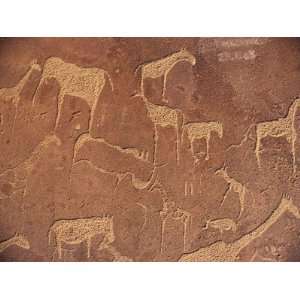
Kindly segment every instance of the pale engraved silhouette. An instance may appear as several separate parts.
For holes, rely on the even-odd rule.
[[[300,213],[299,208],[295,206],[292,199],[288,195],[284,194],[281,199],[280,203],[278,206],[266,220],[265,222],[260,225],[255,229],[234,242],[230,243],[226,243],[222,241],[214,243],[208,247],[202,248],[194,252],[189,254],[185,254],[181,257],[180,261],[234,261],[237,259],[239,252],[253,241],[259,237],[269,229],[273,224],[277,222],[280,217],[286,212],[290,212],[295,218],[300,219]]]
[[[206,147],[207,145],[205,161],[209,159],[209,147],[211,135],[212,131],[218,134],[219,138],[223,138],[223,128],[222,123],[218,122],[206,122],[208,123],[202,122],[204,123],[189,123],[184,125],[183,133],[186,132],[188,137],[191,144],[192,153],[194,158],[194,161],[197,162],[198,160],[193,147],[193,144],[196,139],[200,139],[204,138],[206,141]]]
[[[239,196],[240,210],[238,218],[240,218],[245,208],[245,201],[246,187],[233,178],[229,176],[227,172],[225,167],[221,169],[216,171],[215,174],[222,176],[223,179],[228,183],[229,183],[229,187],[226,192],[223,198],[222,203],[225,201],[227,194],[231,191],[238,193]]]
[[[157,125],[164,127],[170,126],[175,128],[177,134],[176,145],[176,160],[179,165],[180,134],[180,130],[182,126],[183,122],[183,116],[181,111],[177,109],[170,108],[166,106],[154,104],[148,101],[149,100],[145,97],[144,88],[144,80],[147,78],[158,78],[163,76],[163,86],[162,101],[167,102],[165,96],[167,75],[176,64],[182,61],[188,62],[192,65],[196,65],[196,60],[194,56],[187,51],[188,50],[183,49],[164,58],[140,66],[141,70],[141,95],[144,101],[146,107],[148,111],[148,115],[154,124],[155,132],[155,142],[158,138]],[[156,148],[155,151],[156,154]]]
[[[79,244],[83,242],[87,242],[87,258],[90,258],[91,250],[91,246],[92,238],[98,234],[102,234],[104,236],[98,250],[102,250],[107,248],[115,239],[113,228],[113,217],[106,216],[102,217],[95,217],[78,219],[68,220],[60,220],[55,222],[51,227],[49,231],[49,246],[53,240],[56,245],[57,250],[59,259],[62,259],[62,250],[63,252],[62,243],[74,245]]]
[[[219,230],[222,235],[224,231],[229,231],[236,232],[237,228],[236,222],[231,219],[228,218],[224,218],[222,219],[208,220],[206,223],[205,229],[212,228]]]
[[[293,157],[293,173],[297,172],[296,171],[296,162],[295,143],[297,138],[297,134],[294,125],[295,116],[297,108],[300,106],[300,99],[296,99],[289,109],[288,114],[285,118],[280,118],[277,120],[264,122],[256,124],[256,130],[257,138],[255,152],[259,168],[261,168],[260,152],[261,144],[261,140],[267,136],[274,137],[285,137],[288,143],[291,144],[291,148]]]
[[[142,70],[141,91],[144,96],[144,79],[149,78],[154,78],[152,79],[158,78],[163,76],[163,101],[166,102],[168,101],[165,98],[166,85],[167,75],[178,62],[184,61],[188,62],[192,65],[196,65],[196,58],[190,53],[187,50],[183,49],[170,55],[164,58],[148,63],[141,66]]]
[[[192,219],[192,215],[189,213],[183,210],[176,207],[175,202],[171,201],[170,201],[163,203],[163,209],[160,213],[160,214],[162,221],[161,243],[161,253],[165,252],[164,251],[165,245],[165,241],[164,237],[165,233],[165,224],[168,218],[173,218],[174,220],[178,220],[182,222],[184,226],[183,246],[183,250],[186,251],[187,249],[188,235],[190,232],[191,225]]]
[[[4,241],[0,242],[0,253],[7,249],[8,248],[14,245],[18,246],[19,247],[28,250],[30,249],[30,245],[27,239],[23,236],[19,234],[16,234],[16,235],[9,239]]]
[[[45,63],[43,71],[42,78],[53,77],[59,82],[61,88],[60,93],[58,99],[58,116],[57,120],[59,120],[63,99],[66,94],[75,96],[83,98],[87,103],[89,105],[93,116],[93,112],[96,106],[96,102],[104,86],[106,78],[110,79],[109,75],[105,70],[97,68],[83,68],[71,63],[66,63],[61,59],[57,57],[49,57]],[[92,124],[92,116],[90,119],[90,124]]]

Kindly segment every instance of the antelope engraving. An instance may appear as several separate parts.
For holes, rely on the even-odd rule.
[[[170,126],[175,128],[177,134],[176,145],[177,163],[179,164],[180,135],[180,131],[182,126],[183,120],[183,116],[181,111],[176,109],[170,108],[166,106],[153,104],[146,99],[144,92],[144,80],[147,78],[158,78],[163,76],[163,84],[162,101],[167,102],[165,97],[167,76],[171,69],[178,63],[182,61],[188,61],[191,65],[195,65],[196,61],[195,57],[184,49],[180,51],[161,59],[141,66],[141,94],[148,112],[150,118],[154,125],[155,131],[155,142],[158,138],[157,125],[164,127]],[[156,152],[156,148],[154,151]]]
[[[238,218],[240,218],[244,210],[245,206],[245,198],[246,190],[245,186],[233,178],[229,176],[227,172],[225,167],[221,169],[216,171],[215,174],[222,176],[222,177],[229,185],[229,187],[224,196],[222,203],[225,201],[227,194],[231,191],[238,193],[239,196],[240,210]]]
[[[113,228],[113,217],[107,216],[103,217],[95,217],[78,219],[68,220],[60,220],[55,222],[51,227],[49,231],[49,246],[53,240],[54,241],[58,252],[59,259],[62,259],[62,243],[71,244],[71,245],[78,244],[85,242],[87,243],[87,257],[90,258],[91,244],[92,239],[95,235],[103,233],[104,237],[98,249],[98,250],[107,249],[115,239]]]
[[[261,140],[267,136],[274,137],[285,137],[288,143],[291,144],[291,148],[293,157],[293,172],[296,173],[295,141],[296,143],[297,134],[294,125],[295,116],[297,108],[300,106],[300,99],[298,99],[290,106],[288,114],[285,118],[280,118],[277,120],[259,123],[256,126],[256,133],[257,137],[256,144],[255,153],[259,168],[261,168],[260,152],[261,144]]]
[[[195,154],[194,147],[193,149],[193,144],[196,139],[200,139],[205,138],[207,147],[205,160],[209,160],[209,146],[211,135],[212,132],[216,132],[221,139],[223,136],[223,128],[222,123],[218,122],[210,122],[204,123],[189,123],[184,125],[184,129],[182,130],[186,131],[191,145],[192,151],[193,156],[196,163],[198,159]]]
[[[222,241],[214,243],[207,247],[202,248],[192,253],[183,255],[179,261],[235,261],[240,251],[248,245],[254,240],[258,238],[270,228],[273,224],[277,222],[280,217],[286,212],[290,212],[295,218],[300,219],[300,212],[298,207],[294,205],[293,201],[288,195],[284,194],[281,198],[280,204],[278,206],[266,220],[265,222],[260,225],[255,229],[242,237],[236,241],[232,243],[226,243]]]
[[[8,248],[14,245],[15,245],[19,247],[27,250],[30,249],[30,245],[28,241],[24,236],[17,234],[16,235],[9,239],[4,241],[0,242],[0,253],[7,249]]]

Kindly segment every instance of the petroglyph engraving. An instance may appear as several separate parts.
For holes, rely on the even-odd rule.
[[[222,201],[222,205],[225,200],[228,193],[231,191],[238,193],[239,197],[240,208],[240,212],[238,217],[239,219],[244,211],[245,205],[245,201],[246,187],[233,178],[229,176],[227,172],[225,167],[221,169],[216,171],[215,173],[218,175],[222,176],[222,177],[229,185],[229,187],[226,192]]]
[[[231,219],[227,218],[225,218],[223,219],[208,220],[206,224],[205,229],[212,228],[219,230],[222,235],[224,231],[229,231],[236,232],[237,228],[236,222]]]
[[[34,71],[41,71],[41,66],[34,60],[30,63],[30,67],[29,69],[23,77],[18,83],[16,86],[8,88],[1,88],[0,91],[0,97],[1,95],[5,101],[5,98],[8,99],[11,97],[13,97],[13,102],[16,106],[20,99],[18,96],[23,89],[25,85],[28,81],[30,77]]]
[[[96,217],[79,219],[71,220],[64,220],[56,221],[51,227],[49,231],[49,245],[54,243],[58,252],[59,259],[62,259],[63,247],[63,243],[68,244],[74,245],[79,244],[83,242],[87,242],[87,258],[90,258],[92,238],[98,234],[102,234],[104,236],[98,250],[106,249],[115,239],[113,228],[113,217],[107,216],[103,217]]]
[[[104,86],[106,78],[109,78],[108,74],[103,70],[98,68],[82,68],[74,64],[64,62],[62,59],[55,57],[50,57],[46,62],[44,66],[43,73],[42,77],[45,78],[49,77],[53,77],[57,79],[59,83],[61,88],[58,101],[59,108],[58,112],[60,116],[62,103],[65,95],[69,94],[70,95],[77,96],[83,98],[89,105],[92,112],[92,116],[96,105],[95,105],[102,90]],[[91,125],[92,119],[91,117],[90,123]]]
[[[167,103],[167,99],[165,97],[167,76],[171,69],[178,63],[182,61],[187,61],[192,65],[196,65],[196,60],[194,56],[184,49],[162,59],[149,63],[140,66],[141,70],[141,94],[146,106],[150,118],[154,124],[155,128],[155,140],[157,140],[157,125],[164,127],[170,126],[176,129],[177,135],[176,149],[177,157],[177,163],[179,164],[180,135],[180,131],[183,123],[183,116],[181,111],[177,109],[173,109],[165,106],[153,104],[154,103],[149,102],[145,96],[144,89],[144,80],[147,78],[158,78],[163,76],[163,84],[162,101]]]
[[[243,236],[235,242],[228,244],[222,241],[221,242],[217,242],[207,247],[198,250],[190,254],[186,254],[181,257],[180,261],[235,261],[240,251],[253,241],[259,237],[271,227],[284,213],[289,212],[296,218],[300,220],[300,212],[298,208],[293,204],[293,200],[287,195],[283,195],[280,202],[279,206],[275,209],[265,222],[259,226],[251,232]]]
[[[90,141],[96,143],[102,144],[107,146],[107,149],[112,150],[116,150],[121,153],[125,153],[127,157],[131,156],[137,158],[132,152],[114,145],[107,143],[104,139],[100,138],[93,138],[88,134],[84,134],[80,136],[75,145],[74,150],[73,164],[81,161],[85,161],[90,164],[97,169],[104,173],[114,174],[118,177],[119,181],[127,174],[132,175],[132,182],[135,188],[140,189],[148,189],[152,187],[156,180],[157,175],[157,171],[158,170],[154,169],[149,180],[145,181],[139,178],[132,172],[124,170],[119,170],[115,171],[113,168],[109,169],[102,168],[98,166],[95,166],[92,162],[87,159],[76,159],[81,147],[83,147],[85,143]]]
[[[223,137],[223,128],[222,123],[218,122],[209,122],[205,123],[189,123],[184,125],[183,133],[186,132],[191,144],[192,152],[192,153],[194,157],[194,161],[197,162],[198,160],[193,147],[193,144],[196,139],[200,139],[204,138],[206,141],[207,148],[206,155],[205,159],[208,160],[209,158],[209,146],[211,137],[211,133],[214,132],[221,138]]]
[[[188,212],[181,209],[177,208],[174,202],[170,201],[169,202],[165,202],[163,206],[163,210],[160,213],[160,214],[162,221],[162,228],[161,249],[161,253],[163,253],[165,247],[164,243],[165,243],[164,235],[166,234],[165,231],[165,224],[168,218],[173,218],[174,220],[178,220],[182,222],[184,226],[184,234],[183,239],[184,247],[183,247],[185,252],[187,248],[188,236],[190,232],[191,225],[192,219],[192,214],[188,213]]]
[[[194,194],[194,183],[192,182],[186,181],[184,187],[184,193],[185,197],[189,196],[193,196]]]
[[[2,240],[0,246],[1,260],[13,259],[66,261],[99,260],[127,261],[176,260],[181,256],[180,261],[214,261],[257,260],[294,260],[300,257],[294,252],[300,219],[298,154],[300,150],[298,136],[300,121],[299,57],[295,40],[251,38],[140,39],[29,39],[1,39],[0,82],[0,225]],[[282,192],[293,194],[293,199]],[[100,213],[109,212],[109,216]]]
[[[300,99],[298,99],[290,106],[288,114],[285,118],[280,118],[277,120],[266,122],[258,123],[256,127],[256,131],[257,137],[255,152],[259,168],[261,168],[260,152],[261,150],[261,140],[267,136],[274,137],[285,137],[287,141],[291,146],[293,158],[293,172],[296,173],[296,160],[295,143],[297,138],[297,134],[294,126],[295,114],[297,109],[300,105]]]
[[[0,253],[7,249],[8,248],[14,245],[15,245],[21,248],[28,250],[30,249],[30,245],[28,241],[24,236],[17,234],[16,235],[9,239],[5,241],[0,242]]]
[[[144,95],[144,79],[149,78],[158,78],[163,76],[163,88],[162,101],[167,102],[165,98],[166,85],[167,75],[176,64],[183,61],[189,62],[191,65],[195,65],[196,61],[195,57],[186,50],[183,49],[178,52],[172,54],[166,57],[153,62],[142,65],[141,91],[142,95]]]

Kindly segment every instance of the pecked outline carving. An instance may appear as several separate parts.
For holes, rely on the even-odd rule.
[[[22,235],[16,233],[15,236],[12,237],[7,240],[0,242],[0,253],[7,249],[8,248],[14,245],[15,245],[21,248],[28,250],[30,249],[30,245],[28,240]]]
[[[287,195],[283,194],[280,202],[278,206],[265,221],[255,229],[234,242],[230,243],[226,243],[221,241],[214,243],[207,247],[201,248],[198,250],[189,254],[183,254],[179,261],[231,261],[235,261],[240,251],[248,245],[254,240],[261,236],[265,232],[286,212],[290,212],[295,218],[300,219],[300,213],[299,208],[295,206],[292,199]]]
[[[285,137],[288,143],[291,144],[291,148],[293,157],[293,172],[295,175],[296,169],[296,161],[295,144],[297,137],[296,131],[294,125],[295,116],[297,107],[300,107],[300,99],[296,99],[291,105],[288,112],[287,116],[283,118],[279,118],[278,120],[263,122],[256,124],[256,133],[257,137],[256,144],[255,153],[259,169],[261,167],[260,152],[261,145],[261,141],[264,137],[268,136],[275,137]]]
[[[193,143],[196,139],[200,139],[205,138],[207,147],[205,160],[209,160],[209,142],[210,144],[211,133],[214,132],[218,134],[219,138],[223,138],[223,126],[221,122],[197,122],[193,123],[188,123],[184,125],[183,133],[186,132],[190,142],[191,146],[191,148],[195,163],[199,160],[198,159],[195,155],[194,149],[193,147]]]

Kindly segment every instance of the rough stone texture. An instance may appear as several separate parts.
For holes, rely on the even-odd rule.
[[[28,38],[1,38],[0,43],[0,261],[277,261],[300,261],[300,40],[286,38]]]

